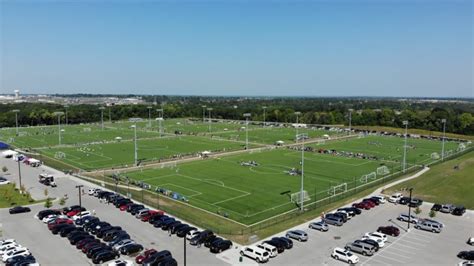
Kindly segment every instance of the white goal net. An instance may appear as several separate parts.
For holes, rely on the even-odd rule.
[[[375,180],[377,176],[376,172],[372,172],[368,174],[362,176],[360,180],[362,183],[366,183],[371,180]]]
[[[22,137],[27,136],[27,132],[18,132],[18,136]]]
[[[301,203],[301,199],[303,198],[303,202],[311,199],[307,191],[305,190],[302,191],[304,192],[300,192],[292,193],[291,196],[291,202],[293,202],[299,204]],[[303,197],[301,197],[301,193],[303,193]]]
[[[174,162],[163,163],[161,164],[161,168],[175,168],[177,165],[176,161],[172,161]]]
[[[464,143],[460,143],[458,147],[458,151],[462,151],[466,149],[466,145]]]
[[[388,167],[386,166],[380,166],[382,167],[378,167],[376,171],[376,174],[379,175],[386,175],[390,173],[390,171]]]
[[[83,128],[83,132],[91,132],[91,128],[89,127],[87,128]]]
[[[339,194],[343,193],[347,191],[347,183],[343,183],[332,187],[329,189],[328,190],[328,195],[335,196]]]
[[[436,160],[440,158],[440,156],[437,152],[433,152],[431,155],[431,159],[432,159]]]
[[[57,152],[56,152],[54,156],[56,159],[62,159],[66,158],[66,154],[63,152],[59,152],[61,151]]]

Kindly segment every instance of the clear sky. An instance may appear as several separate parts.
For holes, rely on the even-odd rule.
[[[1,47],[0,68],[0,93],[9,93],[18,88],[23,93],[114,93],[222,95],[357,96],[381,96],[474,97],[473,78],[473,0],[322,0],[318,1],[246,0],[145,1],[135,0],[18,1],[0,0]]]

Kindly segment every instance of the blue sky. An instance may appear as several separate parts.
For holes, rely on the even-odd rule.
[[[137,93],[148,94],[326,96],[384,96],[473,97],[473,3],[467,0],[398,0],[272,1],[268,0],[190,1],[10,1],[0,1],[1,47],[0,70],[0,93],[8,93],[18,88],[24,93]]]

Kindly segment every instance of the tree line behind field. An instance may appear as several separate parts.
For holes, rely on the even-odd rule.
[[[441,119],[447,119],[446,128],[447,132],[469,135],[474,135],[474,103],[471,99],[460,102],[428,102],[417,99],[409,100],[404,100],[392,98],[381,99],[371,98],[259,98],[225,97],[169,96],[141,96],[151,104],[135,105],[116,105],[108,107],[104,110],[104,121],[109,119],[109,107],[111,112],[112,120],[121,120],[133,117],[148,118],[148,106],[153,106],[152,113],[153,118],[158,117],[157,109],[164,109],[164,118],[197,117],[202,117],[204,109],[212,107],[212,118],[235,119],[243,119],[243,113],[252,113],[252,120],[263,121],[263,106],[266,106],[266,122],[296,122],[295,110],[300,112],[299,123],[318,124],[348,124],[349,109],[352,109],[352,125],[369,126],[403,127],[402,121],[409,120],[409,128],[414,128],[437,131],[442,131],[442,124]],[[48,125],[57,123],[56,111],[66,111],[62,105],[46,103],[15,103],[0,105],[0,127],[15,127],[15,114],[10,110],[19,109],[18,118],[20,126]],[[70,105],[68,109],[68,121],[75,124],[95,122],[100,121],[99,105],[81,104],[79,105]],[[209,112],[205,110],[207,119]],[[152,103],[156,100],[157,104]]]

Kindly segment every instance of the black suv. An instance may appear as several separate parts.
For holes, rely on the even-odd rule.
[[[435,203],[432,207],[431,210],[436,211],[440,211],[440,210],[442,207],[442,205],[440,204]]]
[[[459,206],[455,208],[454,209],[452,212],[452,214],[457,216],[461,216],[466,212],[466,208],[463,206]]]
[[[233,244],[231,241],[227,240],[219,240],[211,243],[210,248],[210,252],[215,253],[219,253],[230,248]]]
[[[399,204],[406,205],[410,202],[410,198],[408,197],[402,197],[398,202]]]
[[[280,253],[284,252],[285,248],[285,244],[281,241],[277,239],[272,239],[270,240],[265,241],[262,243],[265,243],[275,247],[277,249],[278,253]]]
[[[190,240],[190,244],[192,245],[196,245],[201,244],[207,240],[209,238],[215,234],[212,231],[208,230],[204,230],[198,235],[194,237]]]

